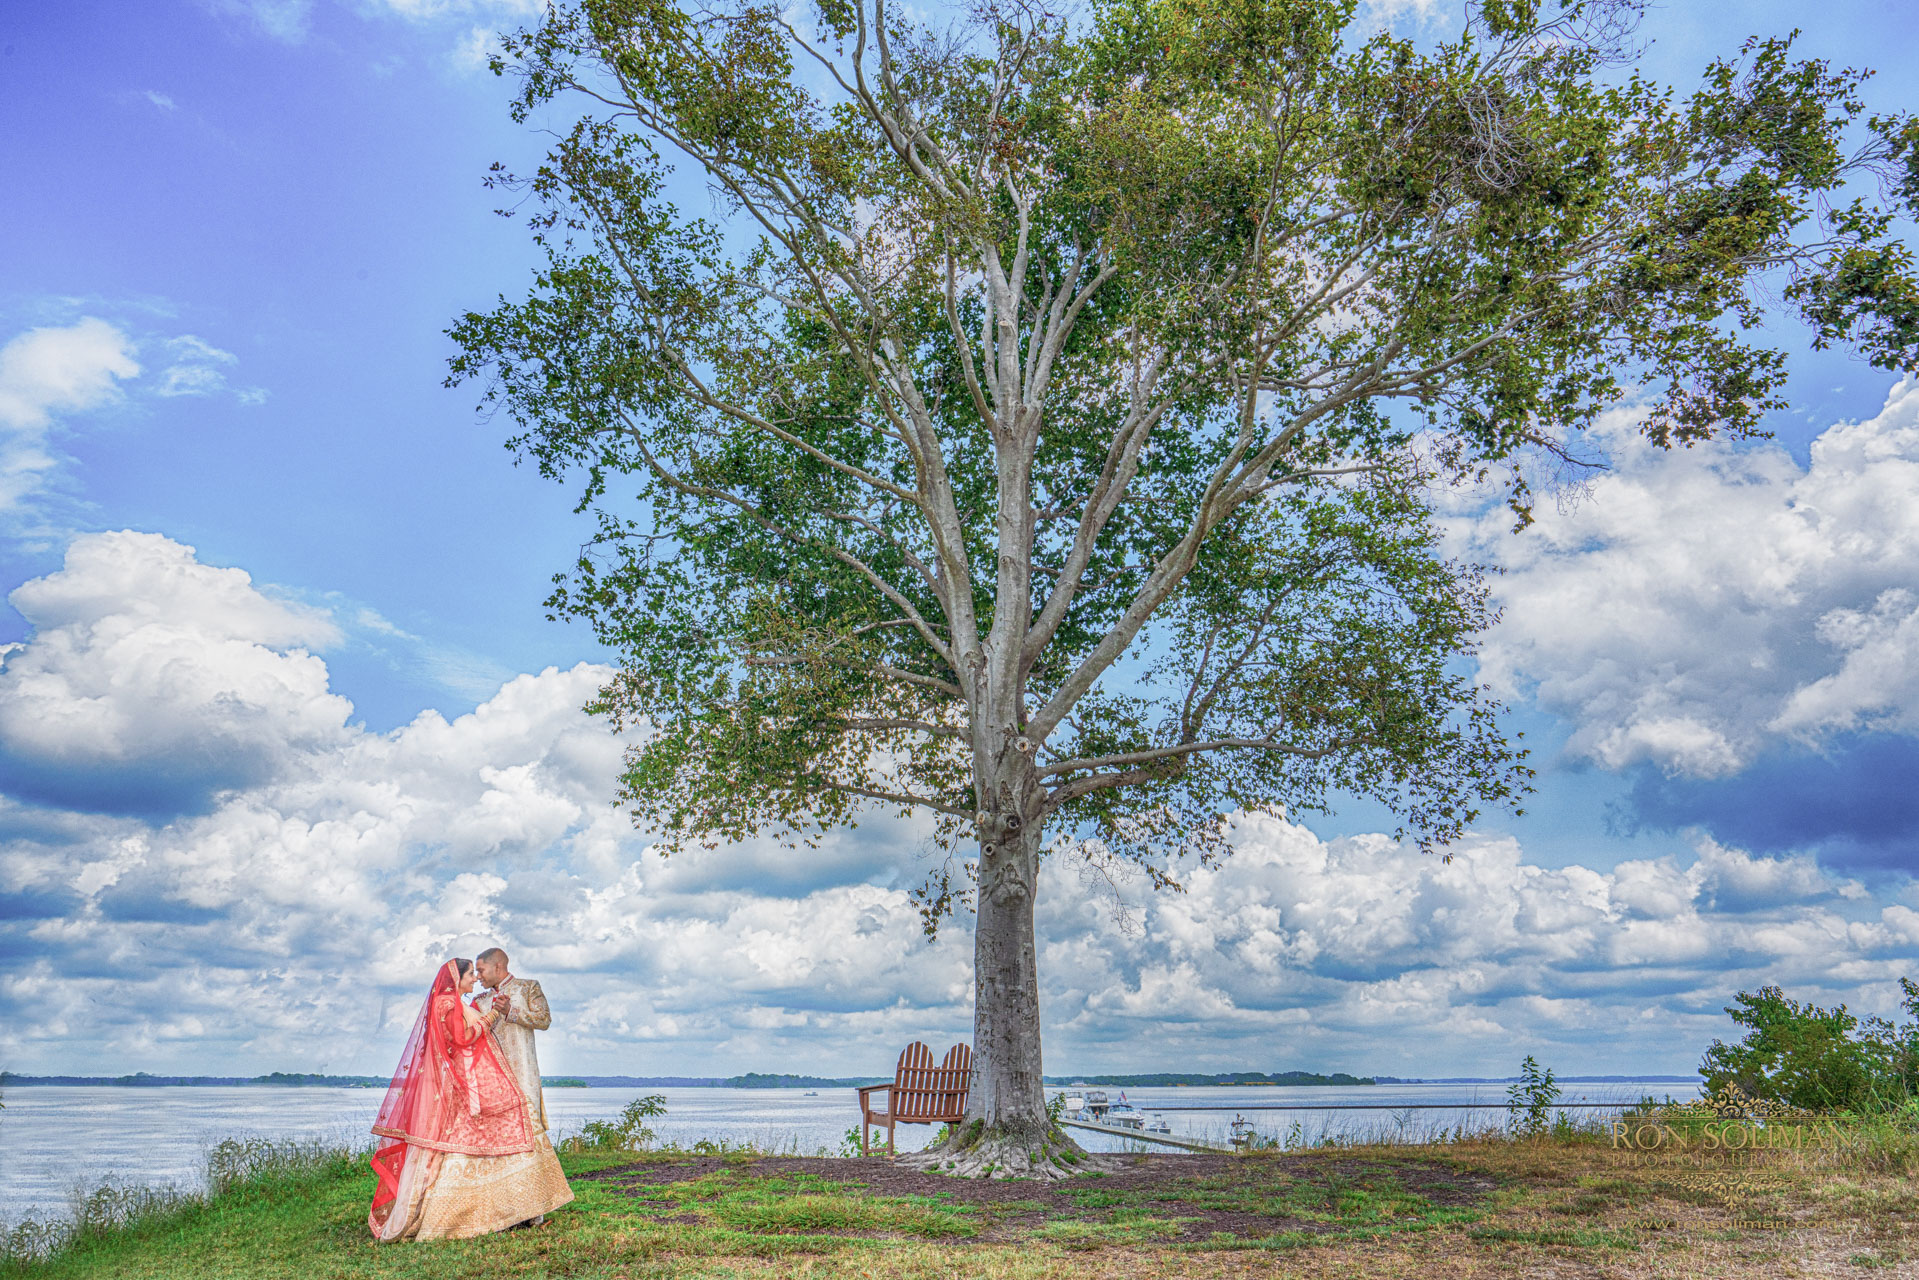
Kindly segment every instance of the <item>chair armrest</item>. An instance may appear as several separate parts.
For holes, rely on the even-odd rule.
[[[896,1082],[891,1081],[881,1084],[856,1087],[856,1091],[859,1095],[863,1104],[868,1095],[874,1092],[884,1090],[890,1092],[895,1086]]]

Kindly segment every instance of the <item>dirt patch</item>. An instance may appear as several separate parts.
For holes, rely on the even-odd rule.
[[[1039,1234],[1147,1229],[1164,1243],[1200,1243],[1221,1238],[1257,1239],[1288,1232],[1317,1235],[1455,1216],[1447,1211],[1476,1210],[1499,1185],[1494,1179],[1439,1164],[1397,1159],[1149,1154],[1116,1157],[1109,1171],[1056,1182],[961,1179],[904,1167],[884,1157],[846,1158],[764,1157],[650,1157],[576,1177],[618,1194],[700,1179],[724,1170],[745,1179],[818,1179],[808,1189],[818,1191],[823,1183],[877,1197],[915,1197],[973,1209],[981,1242],[1001,1242]]]

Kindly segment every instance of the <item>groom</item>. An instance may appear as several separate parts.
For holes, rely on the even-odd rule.
[[[506,1063],[520,1085],[527,1100],[529,1117],[533,1132],[544,1132],[547,1127],[534,1033],[551,1027],[549,1006],[538,982],[510,975],[507,955],[501,948],[493,947],[481,952],[475,960],[479,981],[492,991],[486,1008],[482,1010]]]

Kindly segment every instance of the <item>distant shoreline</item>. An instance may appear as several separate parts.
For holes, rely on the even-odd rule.
[[[1684,1075],[1594,1075],[1554,1076],[1554,1082],[1561,1084],[1590,1083],[1678,1083],[1699,1084],[1701,1077],[1695,1073]],[[1518,1081],[1521,1077],[1514,1076],[1500,1077],[1394,1078],[1396,1077],[1376,1077],[1379,1084],[1506,1084]]]
[[[1123,1088],[1206,1087],[1354,1087],[1409,1084],[1509,1084],[1517,1077],[1404,1078],[1387,1076],[1363,1077],[1294,1072],[1273,1075],[1253,1072],[1210,1075],[1175,1073],[1059,1075],[1043,1077],[1046,1088],[1059,1088],[1079,1085]],[[76,1087],[301,1087],[384,1088],[391,1082],[385,1077],[276,1072],[254,1077],[162,1076],[142,1072],[114,1077],[46,1075],[0,1072],[0,1088],[47,1086]],[[543,1080],[546,1088],[851,1088],[885,1082],[891,1077],[832,1078],[796,1075],[751,1073],[730,1077],[556,1075]],[[1697,1075],[1588,1075],[1556,1077],[1560,1084],[1697,1084]]]

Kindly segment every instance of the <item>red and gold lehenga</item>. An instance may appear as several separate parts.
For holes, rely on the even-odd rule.
[[[369,1213],[369,1228],[378,1240],[465,1238],[501,1230],[555,1209],[573,1199],[548,1138],[530,1126],[524,1096],[485,1028],[470,1024],[461,1008],[455,963],[442,965],[412,1032],[372,1131],[380,1139],[371,1162],[378,1181]]]

